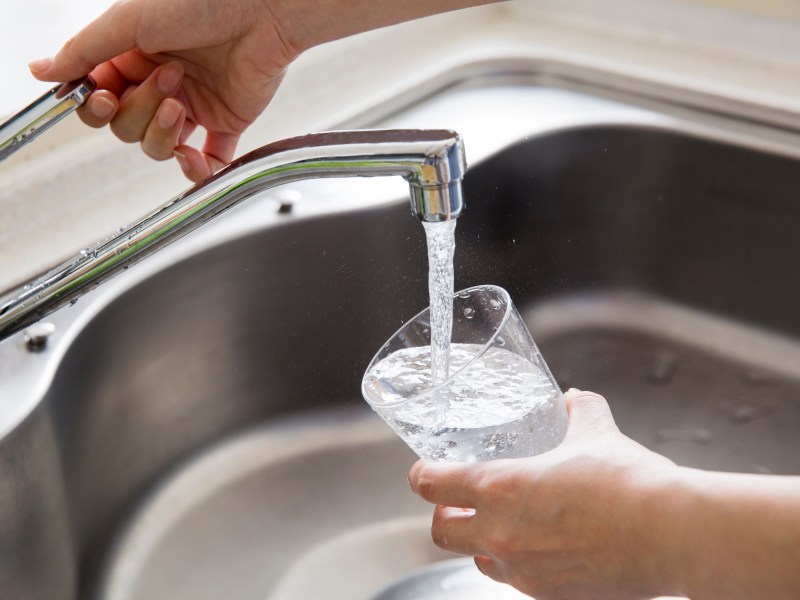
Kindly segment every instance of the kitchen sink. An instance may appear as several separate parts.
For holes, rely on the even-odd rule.
[[[0,394],[5,412],[0,431],[0,595],[7,598],[121,600],[185,599],[300,600],[370,600],[418,569],[453,557],[433,546],[429,536],[431,507],[410,493],[405,476],[415,457],[359,397],[360,379],[373,354],[399,326],[428,304],[424,229],[410,215],[404,182],[349,180],[299,183],[253,199],[51,316],[55,329],[42,352],[29,352],[21,333],[0,343]],[[774,139],[794,134],[715,115],[662,110],[635,97],[614,97],[551,80],[546,86],[524,72],[466,78],[357,125],[385,127],[450,127],[462,132],[471,166],[464,183],[466,209],[457,222],[456,288],[492,282],[508,289],[559,383],[605,394],[622,432],[681,464],[710,469],[783,474],[800,474],[800,283],[792,267],[800,262],[800,158]]]

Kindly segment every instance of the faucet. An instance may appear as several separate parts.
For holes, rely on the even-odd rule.
[[[129,227],[119,229],[93,249],[86,249],[25,285],[0,296],[0,341],[32,324],[149,255],[186,234],[245,199],[278,185],[310,178],[358,176],[364,177],[399,175],[409,183],[412,214],[424,222],[435,222],[456,219],[463,208],[461,183],[466,167],[463,143],[458,133],[446,130],[357,130],[319,133],[278,141],[250,152],[175,198],[162,208]],[[0,132],[26,130],[24,111],[0,127]],[[71,94],[68,112],[76,108],[89,96]],[[18,147],[36,136],[17,136],[14,143]],[[63,102],[53,88],[54,103]],[[66,112],[57,110],[52,112],[62,119]],[[5,143],[0,136],[0,148]]]

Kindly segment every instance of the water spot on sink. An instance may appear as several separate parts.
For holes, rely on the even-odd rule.
[[[744,403],[734,407],[728,414],[730,422],[739,425],[744,425],[756,419],[770,415],[776,407],[767,405],[756,405]]]
[[[748,423],[758,416],[759,410],[754,406],[747,404],[743,404],[734,408],[734,409],[730,415],[731,422],[738,425],[743,425]]]
[[[765,387],[774,385],[774,382],[764,373],[755,369],[744,369],[739,374],[739,378],[741,382],[750,387]]]
[[[659,442],[690,442],[704,445],[713,441],[713,433],[709,430],[704,428],[682,429],[669,429],[665,428],[660,430],[656,433],[656,437]]]
[[[658,352],[652,364],[647,376],[648,381],[653,385],[658,386],[666,386],[672,381],[680,361],[680,356],[672,350],[663,350]]]

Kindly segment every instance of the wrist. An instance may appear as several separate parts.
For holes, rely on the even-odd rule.
[[[435,3],[428,0],[396,0],[388,2],[375,2],[371,0],[353,0],[345,4],[338,0],[259,0],[274,18],[281,33],[288,45],[296,49],[298,54],[318,45],[368,31],[446,12],[498,2],[503,0],[439,0]]]
[[[642,542],[641,549],[642,568],[653,595],[688,597],[693,565],[692,529],[693,503],[692,487],[690,483],[690,470],[670,463],[650,474],[638,484],[637,505],[633,513],[635,526]]]

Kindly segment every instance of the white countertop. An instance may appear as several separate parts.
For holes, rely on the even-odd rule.
[[[371,109],[397,101],[399,96],[465,64],[496,59],[523,61],[549,68],[559,64],[580,65],[607,82],[616,78],[660,85],[666,96],[691,91],[691,101],[700,105],[705,97],[729,103],[732,111],[754,116],[768,114],[787,127],[800,127],[800,12],[784,0],[758,3],[758,13],[719,8],[717,4],[751,6],[750,0],[608,0],[598,9],[591,0],[521,0],[444,15],[350,38],[308,52],[292,66],[275,100],[242,140],[239,154],[283,137],[336,127]],[[137,147],[120,144],[106,131],[90,130],[73,117],[0,166],[0,290],[16,285],[158,207],[189,186],[173,163],[157,163],[143,157]],[[54,51],[68,34],[53,31],[9,49],[8,27],[24,28],[43,8],[46,0],[12,0],[12,17],[0,24],[4,73],[11,73],[11,93],[3,96],[0,114],[24,105],[49,87],[29,80],[24,63]],[[62,10],[52,19],[71,32],[109,1],[83,0],[79,15]]]

